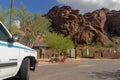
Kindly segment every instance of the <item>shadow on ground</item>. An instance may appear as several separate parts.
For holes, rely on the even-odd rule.
[[[106,80],[110,79],[111,80],[120,80],[120,70],[119,70],[115,72],[92,72],[93,75],[90,77],[95,78],[101,79],[104,80],[108,79]]]
[[[8,79],[4,79],[7,80],[19,80],[16,78],[10,78]]]

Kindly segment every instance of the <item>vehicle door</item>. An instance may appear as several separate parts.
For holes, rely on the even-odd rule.
[[[9,33],[5,27],[3,27],[3,26],[0,22],[0,78],[9,76],[14,75],[17,68],[17,65],[19,53],[19,48],[17,48],[17,47],[14,42],[12,42],[8,41],[12,38],[11,37]]]

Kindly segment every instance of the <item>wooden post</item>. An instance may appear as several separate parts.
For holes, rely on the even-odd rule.
[[[11,0],[11,4],[10,15],[10,25],[9,30],[11,33],[12,22],[12,18],[14,5],[14,0]]]

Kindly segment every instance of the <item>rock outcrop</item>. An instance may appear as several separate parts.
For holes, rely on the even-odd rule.
[[[109,11],[109,10],[104,8],[99,10],[97,10],[93,12],[84,14],[85,15],[80,14],[80,11],[78,10],[73,10],[70,6],[66,6],[60,7],[56,6],[52,8],[52,9],[45,15],[52,20],[52,24],[51,28],[52,27],[54,31],[61,33],[68,37],[69,37],[75,42],[81,44],[87,44],[95,42],[101,42],[105,45],[106,44],[110,44],[112,41],[111,35],[113,34],[120,35],[120,20],[119,22],[120,18],[120,11]]]
[[[107,19],[106,23],[107,27],[107,30],[110,35],[110,36],[114,37],[112,36],[120,36],[120,11],[116,11],[114,10],[107,13]]]

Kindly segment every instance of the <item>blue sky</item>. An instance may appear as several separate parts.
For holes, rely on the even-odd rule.
[[[15,6],[13,7],[18,8],[22,2],[26,7],[27,7],[30,12],[35,13],[40,13],[44,14],[48,12],[52,7],[57,5],[58,6],[68,5],[75,9],[79,9],[80,11],[80,13],[84,13],[93,11],[97,9],[104,8],[102,7],[107,8],[111,10],[115,9],[113,10],[120,10],[120,0],[14,0],[15,2]],[[5,9],[9,8],[11,3],[11,0],[0,0],[0,6],[1,6]]]
[[[15,8],[19,8],[21,3],[22,3],[27,7],[30,12],[35,13],[40,13],[44,14],[48,12],[52,7],[56,5],[61,6],[63,5],[55,0],[14,0],[14,6]],[[10,8],[11,2],[11,0],[0,0],[0,6],[1,6],[5,9],[6,9]]]

